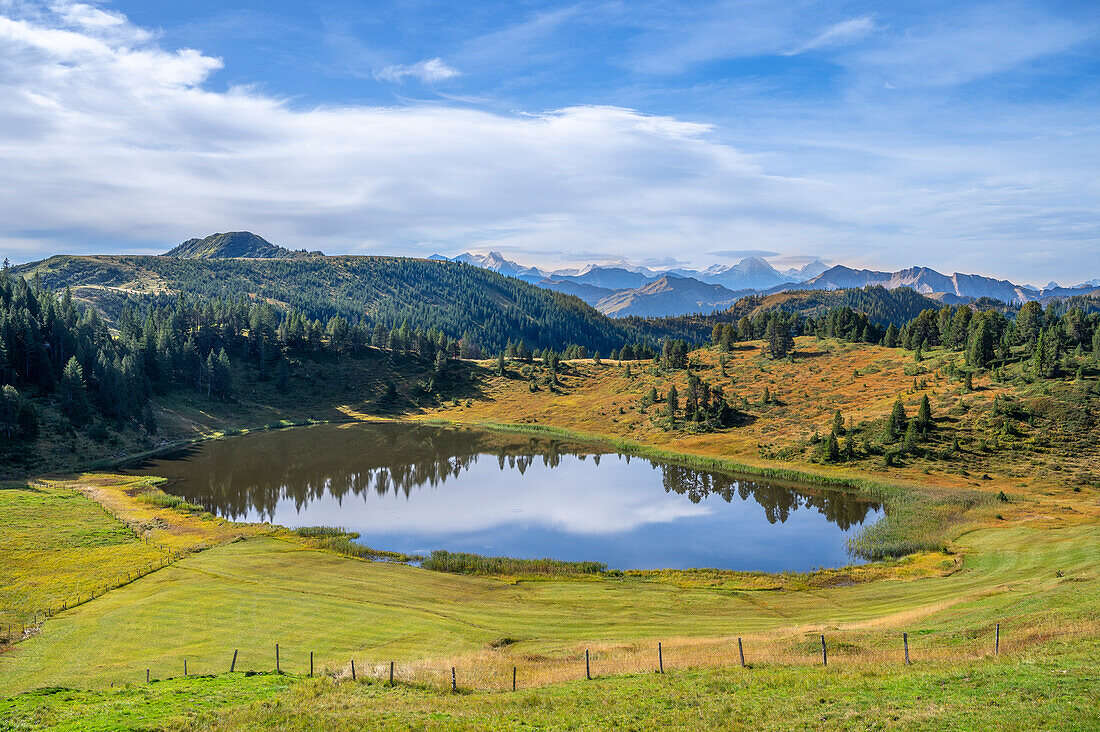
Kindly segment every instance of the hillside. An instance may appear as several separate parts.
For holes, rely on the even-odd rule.
[[[508,343],[522,341],[530,348],[564,348],[573,343],[606,353],[626,343],[655,334],[641,323],[624,323],[609,319],[575,297],[549,291],[485,269],[454,262],[384,257],[296,257],[253,259],[189,259],[149,256],[59,256],[14,268],[14,275],[40,275],[45,286],[55,289],[73,288],[75,297],[91,303],[109,317],[127,298],[170,295],[181,292],[210,298],[229,297],[265,300],[280,308],[292,308],[323,322],[340,315],[353,324],[396,328],[407,320],[412,328],[434,329],[490,352],[502,351]]]
[[[743,297],[728,312],[735,320],[747,315],[751,318],[762,312],[774,310],[796,313],[804,316],[819,315],[830,308],[847,307],[865,314],[873,322],[882,325],[907,321],[915,317],[923,310],[941,308],[943,303],[935,298],[921,294],[908,287],[889,289],[882,286],[825,291],[821,290],[788,290],[776,293]]]
[[[227,232],[214,234],[204,238],[193,238],[166,252],[164,256],[185,259],[263,258],[289,258],[313,256],[323,256],[321,251],[308,252],[304,250],[294,251],[272,244],[261,237],[250,232]]]

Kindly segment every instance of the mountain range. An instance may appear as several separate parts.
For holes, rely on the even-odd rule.
[[[636,316],[673,316],[724,310],[741,297],[754,294],[769,294],[790,290],[834,290],[880,286],[890,289],[908,287],[942,302],[956,304],[990,298],[1008,303],[1059,298],[1092,293],[1100,286],[1100,279],[1087,281],[1073,287],[1063,287],[1053,282],[1041,288],[979,275],[957,273],[946,275],[927,267],[914,267],[892,272],[852,268],[842,265],[829,266],[817,259],[798,269],[778,270],[761,257],[748,257],[733,265],[713,265],[701,270],[679,268],[656,270],[624,261],[551,271],[525,266],[505,258],[498,252],[474,254],[468,252],[453,258],[433,254],[433,259],[463,262],[524,280],[541,287],[575,295],[605,314],[615,317]]]

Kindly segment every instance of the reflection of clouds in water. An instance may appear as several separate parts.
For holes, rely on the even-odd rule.
[[[879,516],[878,506],[842,493],[799,489],[789,485],[609,453],[598,455],[589,447],[542,437],[394,424],[334,428],[327,426],[257,434],[206,444],[188,450],[183,459],[151,461],[140,471],[175,479],[166,489],[219,515],[239,520],[268,520],[289,526],[334,525],[362,533],[365,544],[408,552],[436,548],[516,556],[594,559],[622,568],[699,566],[780,570],[846,563],[845,532]]]
[[[712,510],[683,496],[654,491],[651,485],[639,484],[639,472],[624,462],[605,462],[598,470],[599,481],[593,481],[595,467],[569,458],[553,468],[538,464],[526,464],[523,478],[484,464],[469,465],[461,478],[431,490],[414,491],[406,496],[400,493],[366,493],[361,500],[337,505],[324,501],[299,506],[291,499],[281,499],[274,508],[275,523],[342,525],[370,534],[397,532],[427,534],[475,532],[507,524],[526,523],[571,534],[612,534],[635,530],[640,527],[710,514]]]

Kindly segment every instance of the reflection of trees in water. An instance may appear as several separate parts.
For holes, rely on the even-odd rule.
[[[706,472],[683,466],[666,464],[650,461],[653,466],[662,470],[665,491],[687,496],[695,504],[712,495],[721,496],[728,504],[736,494],[741,500],[753,499],[764,509],[768,523],[785,522],[793,510],[800,508],[816,508],[823,516],[843,530],[847,530],[854,525],[863,523],[869,512],[880,509],[880,504],[863,501],[849,494],[828,490],[817,494],[802,493],[784,485],[757,481],[718,473]]]
[[[141,467],[141,471],[174,479],[167,490],[222,516],[238,520],[252,513],[270,521],[280,500],[292,499],[299,512],[310,502],[332,495],[341,505],[346,496],[387,495],[408,497],[415,488],[436,487],[470,469],[482,456],[494,456],[501,471],[516,471],[522,476],[537,459],[547,468],[556,468],[567,455],[583,460],[590,454],[598,466],[600,455],[582,445],[539,437],[393,424],[346,428],[321,427],[263,433],[206,444],[185,454],[186,459],[154,462]],[[840,493],[803,494],[787,487],[650,461],[662,471],[665,491],[685,495],[695,504],[715,493],[729,502],[737,494],[743,501],[751,497],[762,506],[770,523],[784,522],[795,508],[812,506],[843,529],[863,521],[875,506]]]
[[[496,456],[500,469],[517,471],[522,475],[540,457],[546,467],[557,467],[564,455],[583,455],[584,448],[568,442],[524,436],[402,425],[380,425],[349,428],[320,427],[262,433],[205,444],[182,454],[183,459],[151,462],[139,467],[140,472],[172,478],[168,490],[219,515],[238,520],[252,512],[270,521],[280,500],[291,499],[298,510],[327,495],[342,503],[346,496],[380,495],[409,496],[415,488],[435,487],[471,468],[481,456]]]

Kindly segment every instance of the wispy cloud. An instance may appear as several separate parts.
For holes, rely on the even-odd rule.
[[[651,47],[653,65],[611,69],[666,100],[661,115],[595,82],[584,97],[559,76],[552,94],[530,103],[393,104],[393,89],[371,83],[386,96],[376,105],[326,99],[312,105],[252,86],[224,88],[218,80],[242,78],[230,60],[180,45],[97,6],[0,2],[0,250],[25,259],[58,252],[138,250],[220,230],[250,228],[281,244],[335,252],[433,253],[491,248],[556,258],[558,252],[585,253],[585,259],[675,259],[705,266],[715,257],[815,253],[834,261],[885,269],[918,264],[1025,279],[1083,279],[1082,271],[1100,273],[1100,186],[1095,175],[1100,139],[1091,87],[1043,105],[974,94],[963,99],[955,88],[1012,69],[1014,83],[1024,83],[1037,61],[1068,56],[1094,31],[1088,25],[1022,10],[1023,30],[981,8],[936,17],[863,16],[849,9],[791,3],[761,21],[771,4],[746,0],[679,12],[680,5],[638,6],[645,23],[627,27],[625,5],[615,27],[626,40],[617,49]],[[833,72],[835,89],[792,97],[765,77],[760,87],[732,82],[717,95],[703,78],[693,106],[665,93],[669,70],[752,52],[772,54],[766,65]],[[461,42],[403,51],[363,40],[348,68],[386,69],[384,58],[428,58],[418,64],[389,67],[385,81],[451,80],[463,68],[462,91],[491,97],[494,90],[473,83],[492,65]],[[548,50],[590,22],[590,6],[519,26]],[[700,112],[699,97],[727,103],[730,113]],[[812,44],[822,52],[784,60],[783,54]],[[997,36],[1020,48],[1000,48]]]
[[[754,249],[723,249],[706,252],[707,254],[724,258],[739,259],[750,257],[754,257],[769,258],[779,256],[780,253],[775,251]]]
[[[398,83],[403,83],[405,79],[411,77],[427,84],[435,84],[458,76],[462,73],[446,64],[438,57],[418,62],[411,65],[388,65],[374,74],[377,79]]]
[[[797,48],[784,54],[791,56],[822,48],[827,48],[845,45],[868,35],[877,29],[873,16],[863,16],[846,20],[833,24]]]

